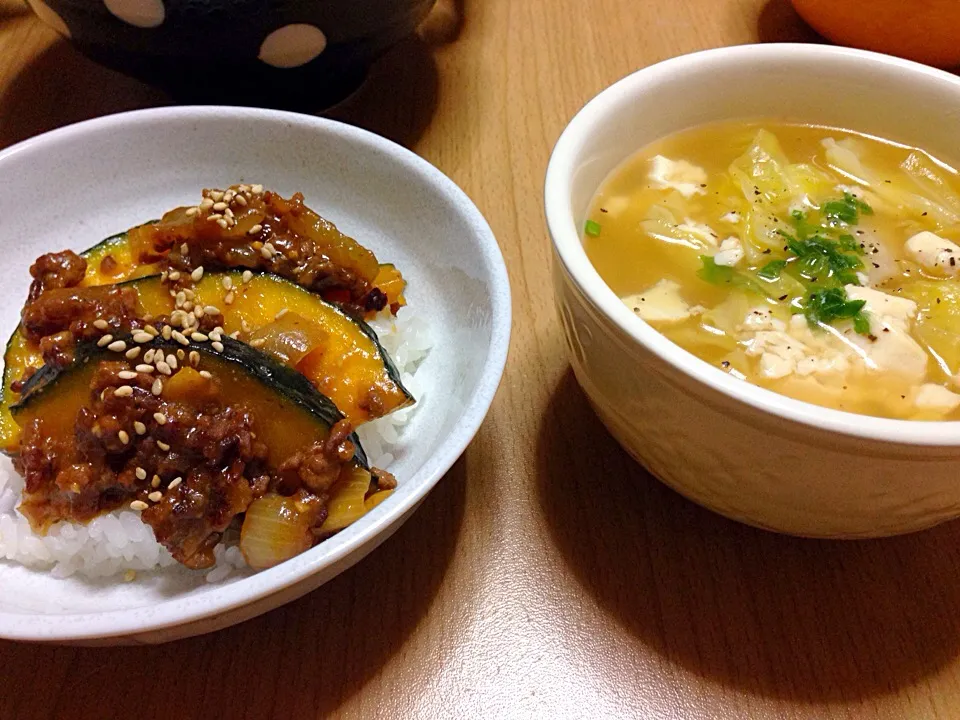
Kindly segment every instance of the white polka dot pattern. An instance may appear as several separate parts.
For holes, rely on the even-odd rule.
[[[52,9],[41,0],[28,0],[28,4],[41,21],[65,37],[70,38],[71,36],[70,30],[62,18]]]
[[[142,28],[152,28],[160,26],[165,18],[165,10],[162,0],[103,0],[110,13],[122,21],[131,25]]]
[[[282,68],[291,68],[303,65],[311,61],[320,55],[327,45],[326,37],[320,29],[312,25],[306,24],[292,24],[280,28],[270,33],[263,41],[260,48],[259,59],[273,67]]]

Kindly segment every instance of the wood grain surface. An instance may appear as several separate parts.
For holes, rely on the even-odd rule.
[[[487,421],[469,450],[405,526],[369,558],[304,599],[232,629],[159,647],[82,649],[0,643],[0,719],[50,718],[395,718],[927,718],[960,716],[960,523],[893,540],[838,543],[792,539],[741,526],[696,507],[660,485],[619,450],[590,411],[568,368],[552,301],[540,191],[550,149],[569,118],[597,91],[637,68],[680,53],[719,45],[778,40],[818,41],[781,0],[466,0],[462,32],[453,43],[432,47],[413,39],[384,57],[361,92],[332,114],[410,146],[461,184],[488,218],[506,256],[514,293],[514,335],[506,375]],[[88,116],[170,102],[164,95],[85,60],[12,0],[0,0],[0,146]]]

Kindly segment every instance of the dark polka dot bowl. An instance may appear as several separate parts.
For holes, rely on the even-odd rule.
[[[42,21],[72,41],[79,50],[97,61],[161,87],[182,101],[269,105],[310,109],[331,105],[358,86],[372,61],[395,43],[410,34],[429,11],[435,0],[28,0],[31,7]]]

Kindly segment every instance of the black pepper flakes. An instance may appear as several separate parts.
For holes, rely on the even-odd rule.
[[[725,368],[729,368],[731,363],[728,361],[725,360],[721,362],[721,366]]]

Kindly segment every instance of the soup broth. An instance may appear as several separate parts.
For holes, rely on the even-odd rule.
[[[918,149],[835,128],[769,122],[704,125],[669,136],[641,150],[607,178],[593,201],[584,230],[585,250],[601,276],[631,310],[684,349],[737,377],[798,399],[851,412],[894,418],[939,420],[960,418],[960,178],[952,167]]]

